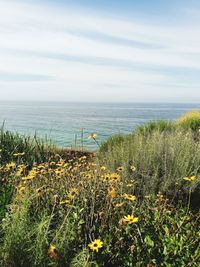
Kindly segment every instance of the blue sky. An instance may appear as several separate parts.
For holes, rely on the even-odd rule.
[[[200,5],[200,0],[170,0],[166,1],[150,0],[131,1],[125,0],[75,0],[0,0],[0,100],[23,100],[105,102],[200,102]]]

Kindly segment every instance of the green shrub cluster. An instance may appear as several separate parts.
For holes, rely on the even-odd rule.
[[[140,134],[147,135],[152,133],[156,131],[161,132],[167,132],[169,133],[173,131],[180,130],[184,130],[188,131],[192,130],[194,134],[195,133],[198,133],[200,129],[200,110],[195,110],[186,113],[179,117],[174,121],[163,120],[155,121],[151,121],[147,123],[136,128],[135,132]]]
[[[189,112],[183,115],[179,118],[178,117],[177,124],[178,126],[187,130],[190,129],[194,131],[199,131],[200,127],[200,110],[195,110],[190,112]]]
[[[174,122],[170,121],[162,120],[158,120],[160,121],[151,121],[143,125],[137,127],[135,132],[139,134],[148,135],[156,131],[161,133],[164,132],[169,132],[169,133],[175,130],[176,128],[176,124]]]

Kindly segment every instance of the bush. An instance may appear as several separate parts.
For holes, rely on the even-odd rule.
[[[122,134],[119,134],[112,136],[101,144],[99,148],[99,152],[107,151],[109,148],[110,147],[114,146],[116,144],[121,145],[119,144],[123,144],[123,143],[127,138],[131,138],[131,135],[126,135],[126,136]]]
[[[197,111],[192,111],[187,113],[183,115],[177,119],[177,124],[178,126],[183,128],[187,130],[190,129],[192,129],[194,131],[198,131],[200,128],[200,110],[195,110]]]
[[[146,135],[150,134],[156,131],[161,133],[164,132],[170,132],[176,129],[175,123],[171,121],[161,120],[159,121],[153,121],[149,122],[144,125],[139,126],[135,131],[136,133],[140,133]]]

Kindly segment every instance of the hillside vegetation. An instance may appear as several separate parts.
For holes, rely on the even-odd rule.
[[[73,267],[112,266],[126,267],[131,266],[145,267],[162,266],[171,267],[199,266],[200,262],[200,214],[199,210],[200,184],[200,113],[196,111],[185,115],[174,122],[163,121],[151,123],[138,127],[133,134],[113,136],[103,143],[97,152],[94,158],[92,154],[79,152],[75,153],[60,150],[52,145],[36,138],[32,139],[1,130],[0,143],[1,155],[0,178],[1,187],[0,206],[0,266],[10,267],[45,266]],[[93,134],[92,139],[96,140],[97,136]]]

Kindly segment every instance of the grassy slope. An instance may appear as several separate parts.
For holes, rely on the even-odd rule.
[[[199,176],[200,174],[200,143],[194,140],[192,132],[181,132],[177,131],[170,133],[155,131],[153,133],[147,136],[139,133],[125,137],[114,137],[105,144],[102,147],[99,153],[99,160],[105,163],[107,167],[113,170],[120,166],[125,166],[127,171],[124,174],[125,177],[130,177],[131,173],[129,170],[129,165],[134,165],[137,170],[135,175],[138,177],[139,181],[138,187],[142,194],[147,194],[150,192],[156,194],[160,191],[172,195],[177,183],[182,189],[181,193],[187,192],[188,188],[184,184],[183,177],[192,175]],[[200,196],[199,187],[199,183],[197,180],[192,189]]]
[[[190,209],[192,195],[199,193],[200,144],[198,140],[198,123],[191,129],[181,127],[181,123],[159,122],[140,127],[133,135],[112,137],[102,145],[95,161],[87,161],[87,156],[71,152],[59,151],[54,147],[41,142],[9,133],[1,133],[2,162],[1,173],[1,189],[10,186],[13,191],[13,196],[9,198],[10,188],[4,193],[8,198],[6,210],[3,204],[3,213],[4,218],[1,225],[0,254],[0,265],[5,267],[18,266],[61,266],[125,266],[199,266],[199,215],[198,211]],[[87,245],[96,239],[100,239],[103,243],[103,247],[97,252],[91,250]],[[132,224],[126,223],[126,215],[133,215],[139,221]],[[183,177],[193,175],[197,177],[194,181],[184,181]],[[13,156],[17,152],[26,152],[23,157]],[[8,168],[9,161],[15,161],[16,165]],[[54,253],[48,249],[55,247]]]
[[[180,186],[179,192],[182,197],[187,193],[188,188],[184,183],[182,178],[186,176],[200,176],[200,134],[199,130],[200,124],[200,113],[196,111],[187,113],[175,122],[167,121],[150,122],[142,126],[139,126],[133,134],[125,135],[117,135],[110,138],[102,144],[98,153],[99,161],[105,164],[110,169],[115,169],[120,166],[125,166],[127,171],[123,174],[126,178],[131,176],[130,165],[134,165],[137,170],[137,176],[141,178],[138,183],[138,187],[142,195],[147,194],[150,192],[156,194],[160,191],[168,195],[172,195],[177,184]],[[198,200],[200,197],[200,184],[198,179],[193,185],[192,189],[193,195],[192,199],[194,206],[198,204]]]

